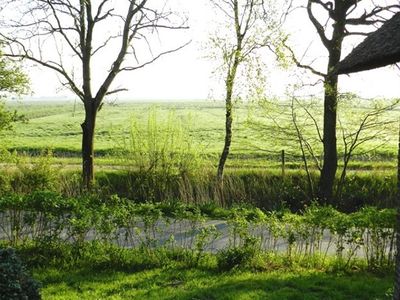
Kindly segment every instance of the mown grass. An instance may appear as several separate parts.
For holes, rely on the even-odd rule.
[[[198,147],[213,165],[218,164],[218,156],[222,148],[224,139],[224,107],[222,102],[202,101],[160,102],[135,102],[106,103],[98,116],[95,143],[96,154],[97,158],[96,163],[102,165],[116,165],[115,151],[125,147],[130,131],[132,116],[143,126],[148,122],[149,112],[152,107],[156,107],[158,122],[167,119],[170,112],[174,111],[175,117],[187,125],[195,147]],[[26,123],[18,123],[13,131],[3,134],[2,138],[7,148],[30,154],[40,154],[43,149],[52,149],[61,162],[66,156],[70,160],[79,163],[81,140],[81,131],[80,124],[85,116],[80,102],[66,101],[28,102],[8,102],[9,107],[18,111],[30,120]],[[228,168],[279,168],[281,150],[285,148],[287,168],[297,168],[302,166],[300,155],[300,150],[296,141],[287,141],[288,137],[278,133],[273,120],[262,112],[257,106],[238,104],[235,109],[234,134]],[[349,168],[371,169],[394,166],[393,159],[396,155],[397,130],[385,132],[386,143],[379,145],[382,139],[373,139],[361,145],[355,162],[351,164]],[[258,127],[247,122],[255,116],[263,121],[263,125]],[[340,149],[341,136],[339,131],[338,140]],[[387,117],[392,118],[394,112],[389,112]],[[356,108],[354,114],[359,113],[360,109]],[[124,164],[121,160],[117,164]]]
[[[224,273],[208,270],[181,268],[177,266],[167,268],[160,268],[129,273],[121,272],[95,272],[89,269],[71,270],[65,271],[54,269],[38,269],[34,271],[34,277],[42,282],[43,286],[42,291],[43,299],[189,299],[277,299],[338,299],[390,299],[390,292],[393,280],[391,275],[378,276],[370,274],[331,274],[315,270],[282,270],[255,273],[248,271]]]
[[[99,112],[96,133],[96,147],[98,151],[106,150],[110,152],[119,146],[123,147],[124,139],[128,137],[132,117],[135,116],[140,122],[147,123],[149,108],[156,106],[161,120],[165,118],[170,110],[175,110],[178,118],[185,119],[196,119],[196,125],[192,130],[197,141],[211,147],[210,152],[218,150],[222,147],[223,127],[219,125],[224,116],[223,106],[219,103],[207,102],[171,102],[167,103],[147,102],[123,102],[116,105],[106,104],[104,108]],[[11,105],[10,107],[25,115],[30,121],[26,124],[17,124],[13,133],[8,136],[8,147],[15,148],[43,148],[50,147],[68,149],[75,151],[79,151],[81,143],[80,139],[81,131],[80,124],[83,120],[84,116],[81,104],[77,102],[74,113],[74,102],[53,102],[29,102]],[[217,140],[217,146],[213,142]]]

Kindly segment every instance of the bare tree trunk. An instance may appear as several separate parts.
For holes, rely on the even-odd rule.
[[[323,139],[323,148],[324,152],[323,167],[321,171],[321,175],[319,185],[319,196],[321,200],[328,203],[332,203],[335,177],[338,163],[336,130],[337,120],[338,77],[339,76],[333,73],[334,69],[340,60],[343,40],[345,36],[345,30],[346,10],[338,6],[336,12],[338,16],[337,20],[341,20],[335,23],[332,38],[328,45],[329,57],[328,65],[324,83],[324,116]]]
[[[397,211],[396,226],[396,252],[395,273],[395,277],[394,288],[393,299],[396,300],[400,300],[400,127],[399,130],[398,152],[397,173],[397,198],[396,207]]]
[[[324,157],[323,158],[323,166],[321,173],[319,188],[319,195],[322,200],[331,203],[333,196],[333,189],[335,177],[337,169],[337,146],[336,131],[337,109],[337,76],[332,76],[332,78],[327,78],[325,85],[324,112],[323,142]]]
[[[227,97],[226,102],[226,111],[225,132],[225,141],[222,153],[221,154],[219,162],[217,174],[217,178],[222,181],[224,169],[227,158],[229,154],[232,137],[232,124],[233,120],[232,109],[232,102],[231,98],[232,96],[230,91],[230,96]]]
[[[264,48],[273,49],[276,41],[281,39],[281,33],[279,29],[280,23],[274,15],[277,11],[262,1],[252,0],[233,0],[227,1],[211,0],[215,8],[226,16],[226,23],[232,34],[235,34],[235,39],[231,40],[231,34],[212,37],[211,41],[213,46],[221,52],[222,66],[223,71],[226,67],[225,88],[226,95],[225,100],[226,109],[225,128],[225,140],[223,149],[219,159],[217,174],[217,179],[222,187],[224,169],[229,153],[232,139],[233,107],[233,101],[232,101],[238,67],[242,63],[251,65],[253,60],[258,58],[257,52]],[[276,40],[272,39],[276,36]]]
[[[93,184],[94,180],[94,138],[96,117],[97,113],[97,109],[94,103],[89,103],[85,105],[85,119],[81,126],[83,135],[82,136],[82,174],[83,184],[86,189],[90,190]],[[92,102],[91,100],[87,102]]]

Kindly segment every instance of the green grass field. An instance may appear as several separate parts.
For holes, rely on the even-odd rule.
[[[35,278],[41,281],[43,285],[42,294],[44,299],[63,299],[67,300],[96,299],[192,299],[203,300],[220,299],[250,299],[254,300],[261,299],[300,299],[365,300],[391,299],[390,293],[393,281],[392,276],[377,276],[364,273],[360,274],[331,274],[316,270],[288,271],[283,270],[267,272],[253,272],[245,271],[239,272],[221,273],[206,270],[171,267],[129,273],[119,272],[93,272],[89,270],[61,271],[54,269],[39,269],[34,272]]]
[[[115,158],[114,151],[125,147],[129,138],[132,120],[135,119],[142,128],[146,128],[150,112],[155,110],[158,124],[166,124],[169,117],[180,121],[187,129],[193,146],[207,156],[212,164],[216,165],[218,157],[223,145],[225,112],[223,103],[210,101],[183,101],[179,102],[155,101],[122,101],[114,103],[106,103],[98,116],[95,143],[96,154],[98,158],[96,162],[100,165],[118,165],[124,163]],[[1,139],[8,149],[15,149],[19,152],[39,153],[44,149],[52,149],[57,156],[62,158],[57,160],[69,165],[80,164],[81,129],[80,124],[83,120],[84,114],[81,104],[70,101],[27,101],[25,102],[8,102],[8,107],[26,116],[30,120],[26,123],[18,123],[12,132],[3,133]],[[287,168],[297,168],[301,166],[300,151],[297,141],[284,132],[280,131],[277,126],[291,126],[287,114],[289,108],[284,107],[282,111],[274,111],[254,105],[238,104],[235,109],[234,126],[234,134],[228,168],[280,168],[280,152],[285,149]],[[360,145],[356,158],[350,167],[357,169],[392,169],[395,165],[395,160],[397,149],[397,126],[389,126],[375,137]],[[358,119],[369,111],[356,106],[352,112],[346,107],[341,122],[355,121],[350,129],[354,129]],[[303,125],[310,141],[315,140],[315,132],[305,116]],[[388,119],[396,119],[397,111],[391,111],[384,116]],[[338,138],[339,152],[342,148],[340,141],[341,133],[338,129]],[[317,119],[319,111],[314,109]],[[318,143],[314,143],[318,149]]]
[[[175,111],[177,119],[192,119],[191,131],[197,143],[204,145],[210,153],[218,152],[222,145],[223,131],[223,121],[224,113],[221,103],[203,102],[123,102],[114,105],[105,104],[103,109],[99,112],[96,133],[96,150],[101,151],[110,151],[124,145],[124,139],[128,136],[131,124],[131,120],[134,116],[141,122],[146,123],[150,108],[156,107],[159,121],[165,119],[170,111]],[[58,148],[76,151],[80,151],[81,137],[80,123],[83,121],[84,115],[81,104],[77,103],[74,113],[74,102],[27,102],[10,105],[30,120],[27,124],[17,124],[14,132],[7,136],[7,143],[9,147],[20,149],[28,148]],[[237,113],[240,117],[242,112]]]

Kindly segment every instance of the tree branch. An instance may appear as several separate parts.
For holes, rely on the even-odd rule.
[[[315,75],[320,76],[325,78],[327,75],[319,71],[318,71],[309,65],[302,64],[297,58],[294,52],[291,48],[292,47],[288,46],[286,42],[284,40],[283,45],[289,52],[290,52],[292,60],[293,60],[297,67],[305,69],[309,71]]]

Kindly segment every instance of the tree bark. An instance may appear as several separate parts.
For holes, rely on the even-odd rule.
[[[217,174],[217,178],[222,181],[223,176],[224,168],[227,158],[229,154],[232,137],[232,124],[233,120],[232,109],[232,103],[231,96],[232,98],[231,94],[226,100],[226,110],[225,131],[225,141],[222,153],[221,154],[219,162]],[[232,93],[231,91],[230,94]]]
[[[240,61],[241,43],[241,39],[238,39],[238,48],[235,53],[235,57],[232,68],[229,68],[226,83],[226,97],[225,101],[226,105],[225,133],[225,141],[223,149],[220,158],[217,173],[217,179],[222,182],[225,164],[230,151],[232,136],[233,111],[233,104],[232,100],[233,94],[234,84],[238,67],[239,67]]]
[[[236,38],[236,44],[233,52],[228,55],[229,57],[231,54],[234,59],[227,63],[228,68],[227,73],[225,84],[226,90],[226,96],[225,100],[226,108],[225,131],[225,141],[223,149],[220,158],[217,173],[217,178],[220,183],[222,183],[224,169],[227,158],[229,154],[232,137],[233,109],[233,105],[232,100],[235,81],[237,70],[243,58],[242,55],[242,46],[243,40],[246,35],[248,29],[247,25],[242,33],[242,24],[240,18],[239,8],[239,4],[238,0],[234,0],[232,8],[233,8],[233,16],[235,28]],[[252,9],[254,2],[251,2],[250,5],[251,6],[250,10]],[[244,23],[248,24],[249,23],[245,21]]]
[[[330,203],[332,199],[334,182],[337,169],[337,141],[336,134],[337,112],[337,76],[332,76],[332,78],[327,79],[325,83],[324,112],[323,141],[323,148],[324,152],[323,161],[323,167],[321,171],[320,184],[319,183],[320,198],[325,202]]]
[[[85,119],[81,126],[83,135],[82,136],[82,178],[84,187],[88,190],[92,188],[94,181],[94,137],[96,121],[97,109],[93,100],[88,100],[85,104]]]
[[[332,203],[333,197],[334,185],[338,162],[336,130],[337,120],[338,81],[338,75],[334,74],[334,69],[340,60],[343,40],[345,36],[345,31],[346,9],[337,4],[336,10],[337,20],[334,25],[332,37],[328,45],[329,58],[326,76],[324,83],[324,104],[323,139],[323,165],[320,178],[319,187],[319,198],[326,203]]]

